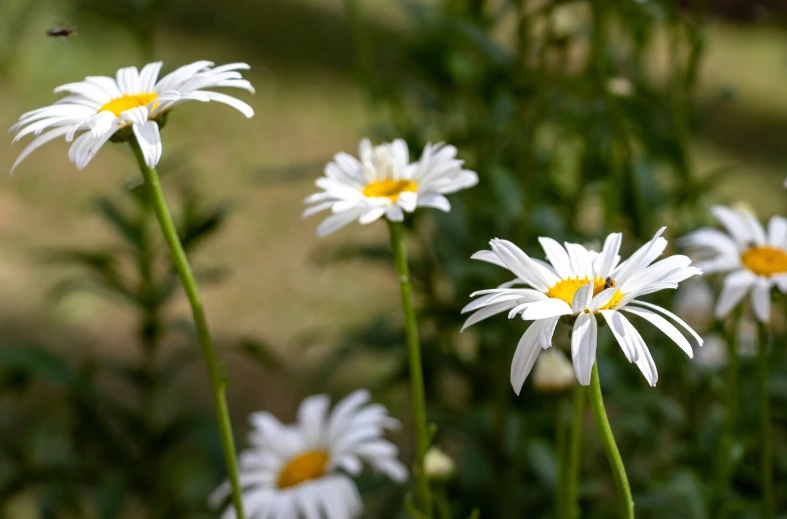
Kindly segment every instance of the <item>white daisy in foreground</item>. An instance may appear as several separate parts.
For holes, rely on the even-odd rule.
[[[330,399],[325,394],[307,397],[300,405],[296,424],[284,425],[270,413],[260,412],[251,415],[251,422],[254,427],[248,438],[252,448],[240,454],[240,477],[247,518],[306,519],[350,519],[362,516],[363,506],[356,485],[348,475],[360,474],[364,462],[397,482],[405,481],[408,476],[407,469],[397,460],[398,448],[383,438],[384,431],[399,428],[399,422],[389,416],[386,408],[379,404],[368,404],[370,396],[366,390],[358,390],[343,399],[329,413]],[[225,482],[210,498],[214,506],[220,505],[230,494],[229,484]],[[237,517],[231,505],[223,514],[224,519]]]
[[[759,321],[768,323],[771,311],[771,290],[774,286],[783,292],[787,292],[787,219],[780,216],[771,217],[766,231],[752,213],[744,210],[735,210],[722,206],[714,206],[711,211],[728,233],[710,228],[702,228],[691,233],[682,240],[684,245],[703,259],[696,264],[706,273],[729,272],[723,281],[723,288],[716,304],[715,314],[719,318],[726,316],[750,291],[754,313]]]
[[[452,206],[444,196],[475,185],[479,181],[476,173],[462,168],[463,161],[456,158],[457,151],[455,147],[441,143],[435,145],[427,144],[419,161],[411,163],[407,144],[401,139],[375,146],[367,139],[363,139],[359,146],[359,160],[345,152],[335,155],[334,160],[327,164],[324,171],[325,176],[318,178],[315,185],[323,190],[306,198],[305,203],[310,206],[303,212],[303,218],[329,208],[334,214],[322,221],[317,230],[318,236],[325,236],[356,220],[365,225],[375,221],[384,215],[391,221],[402,221],[406,212],[412,212],[418,207],[432,207],[448,212]]]
[[[231,96],[204,89],[220,87],[232,87],[254,92],[253,87],[238,71],[250,68],[246,63],[236,63],[215,67],[208,61],[200,61],[181,67],[157,81],[162,62],[148,64],[139,72],[135,66],[119,69],[115,78],[104,76],[90,76],[81,81],[57,87],[53,92],[70,94],[51,105],[23,114],[10,131],[17,132],[14,142],[29,134],[37,136],[22,152],[13,166],[12,171],[33,151],[51,140],[64,136],[68,142],[74,141],[67,156],[80,170],[85,168],[104,143],[124,128],[130,128],[138,140],[149,167],[154,167],[160,160],[162,149],[159,133],[159,123],[172,108],[183,101],[215,101],[232,106],[248,117],[253,117],[253,110],[249,105]],[[74,140],[78,131],[84,133]]]
[[[599,315],[604,318],[629,361],[636,363],[650,384],[655,385],[658,377],[656,367],[645,342],[623,312],[643,318],[660,329],[691,357],[693,353],[690,343],[677,328],[660,314],[670,318],[702,344],[700,336],[678,317],[665,309],[636,298],[664,289],[675,289],[681,281],[701,273],[686,256],[675,255],[653,263],[665,250],[668,241],[661,237],[664,227],[653,238],[622,263],[618,254],[622,239],[621,233],[608,236],[600,253],[593,252],[578,244],[565,243],[565,247],[550,238],[539,238],[550,264],[531,258],[510,241],[495,239],[490,241],[492,251],[481,251],[473,255],[474,259],[490,262],[510,270],[517,278],[495,289],[478,291],[470,296],[480,296],[464,308],[462,313],[474,311],[462,329],[496,314],[508,311],[509,319],[521,314],[521,319],[533,321],[520,340],[511,365],[511,382],[518,395],[541,350],[551,347],[554,330],[561,317],[566,317],[573,326],[571,347],[574,371],[581,385],[589,385],[596,352]],[[513,288],[523,284],[531,288]]]

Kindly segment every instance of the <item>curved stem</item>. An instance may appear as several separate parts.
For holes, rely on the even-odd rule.
[[[766,324],[758,323],[758,388],[760,415],[761,422],[760,427],[761,437],[761,465],[763,513],[762,518],[767,519],[773,519],[774,513],[773,469],[772,465],[773,453],[769,395],[768,378],[768,358],[769,332]]]
[[[598,374],[597,364],[593,364],[592,373],[589,391],[590,402],[597,428],[610,464],[619,494],[622,511],[621,517],[627,519],[634,519],[634,504],[628,480],[623,462],[614,439],[610,425],[605,412]]]
[[[430,441],[426,415],[426,405],[421,354],[417,323],[412,298],[412,292],[409,275],[409,270],[403,234],[403,226],[401,222],[389,222],[391,244],[396,271],[398,276],[406,329],[406,339],[409,358],[413,409],[416,434],[416,467],[421,507],[428,517],[432,517],[432,498],[428,480],[424,467],[424,459],[429,447]]]
[[[190,304],[196,329],[212,388],[228,475],[232,490],[232,498],[238,519],[244,519],[243,505],[236,454],[229,413],[224,390],[227,382],[222,375],[210,335],[206,318],[198,290],[197,284],[167,205],[156,170],[147,166],[138,142],[133,137],[129,142],[143,176],[151,197],[151,203],[165,241],[169,249],[172,260]]]

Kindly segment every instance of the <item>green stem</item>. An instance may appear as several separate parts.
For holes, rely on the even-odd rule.
[[[244,519],[243,504],[234,441],[228,408],[224,391],[227,382],[222,375],[210,335],[206,318],[198,290],[197,284],[167,205],[156,170],[147,166],[141,149],[136,139],[132,138],[129,142],[149,191],[152,206],[171,255],[172,260],[190,304],[199,340],[213,392],[228,476],[232,489],[232,498],[238,519]]]
[[[773,469],[772,465],[773,452],[768,381],[768,359],[769,331],[766,324],[758,322],[758,387],[760,415],[761,422],[760,427],[761,437],[761,467],[763,502],[763,519],[772,519],[774,515]]]
[[[432,506],[432,498],[427,475],[424,468],[424,459],[429,447],[430,441],[426,415],[426,404],[421,355],[417,323],[412,298],[412,292],[409,275],[409,270],[403,233],[403,226],[401,222],[389,222],[391,244],[396,271],[399,281],[402,304],[405,319],[407,346],[410,363],[410,373],[414,418],[416,433],[416,467],[420,498],[420,504],[425,514],[429,517],[433,517]]]
[[[623,462],[614,439],[610,425],[606,415],[598,374],[597,364],[593,364],[590,386],[588,391],[591,406],[599,435],[601,439],[614,476],[620,499],[622,511],[621,518],[634,519],[634,504],[628,480]]]
[[[566,423],[565,396],[561,394],[557,406],[557,422],[556,429],[558,458],[557,469],[558,467],[557,482],[555,488],[554,503],[556,519],[564,519],[566,515],[565,509],[567,500],[563,494],[566,484],[568,468],[568,443],[566,431]]]
[[[741,315],[740,308],[735,311],[730,320],[730,325],[727,331],[727,371],[725,379],[725,402],[724,415],[721,435],[719,443],[720,450],[719,455],[719,465],[715,507],[716,511],[715,516],[721,518],[726,517],[725,509],[727,500],[726,493],[733,473],[732,460],[732,452],[739,393],[739,358],[737,349],[738,331]]]
[[[574,389],[573,398],[573,412],[570,435],[568,462],[566,480],[566,502],[565,507],[566,519],[572,519],[579,517],[578,494],[580,456],[580,452],[582,433],[582,420],[585,409],[585,392],[580,385],[577,384]]]

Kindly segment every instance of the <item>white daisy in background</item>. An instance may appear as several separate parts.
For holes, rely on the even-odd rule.
[[[540,391],[545,392],[561,391],[571,387],[575,384],[576,379],[572,365],[568,360],[563,352],[558,348],[550,348],[537,357],[533,371],[533,383],[535,388]]]
[[[787,219],[780,216],[771,217],[766,231],[751,212],[744,210],[735,210],[722,206],[713,206],[712,213],[725,229],[726,233],[714,228],[702,228],[687,235],[681,242],[702,259],[696,263],[706,273],[728,272],[724,280],[722,290],[716,303],[715,313],[718,318],[723,318],[750,293],[754,313],[759,321],[768,323],[771,311],[771,290],[774,286],[783,292],[787,292]]]
[[[621,233],[608,236],[600,253],[593,252],[578,244],[565,243],[565,247],[550,238],[539,238],[550,264],[531,258],[510,241],[495,239],[491,241],[491,251],[481,251],[473,255],[474,259],[490,262],[510,270],[517,278],[494,289],[478,291],[470,296],[480,296],[464,308],[463,312],[475,312],[467,319],[464,328],[496,314],[508,311],[509,319],[521,314],[521,319],[533,321],[520,340],[511,366],[511,382],[518,395],[541,349],[550,348],[555,328],[560,318],[566,316],[573,325],[571,348],[575,374],[582,385],[588,385],[596,355],[598,316],[603,316],[629,361],[636,363],[650,384],[655,385],[658,377],[656,367],[644,340],[623,313],[639,316],[657,327],[691,357],[693,353],[689,342],[678,329],[660,314],[670,318],[702,344],[701,337],[680,318],[663,308],[637,299],[641,296],[665,289],[675,289],[681,281],[701,273],[686,256],[674,255],[653,263],[665,250],[668,241],[661,237],[664,227],[653,238],[622,263],[618,254],[622,239]],[[524,284],[531,288],[514,288]]]
[[[240,477],[247,518],[306,519],[349,519],[362,516],[363,506],[356,485],[348,475],[360,474],[364,462],[397,482],[404,482],[408,476],[407,469],[397,460],[398,448],[383,438],[384,431],[399,428],[399,422],[388,415],[387,409],[379,404],[369,404],[370,396],[366,390],[358,390],[343,399],[329,413],[330,399],[325,395],[317,395],[306,398],[300,405],[296,424],[284,425],[267,411],[251,414],[251,422],[254,428],[249,435],[250,449],[240,454]],[[230,496],[230,485],[226,482],[211,495],[213,506],[218,506]],[[234,508],[230,505],[223,514],[224,519],[236,517]]]
[[[418,207],[433,207],[447,212],[452,207],[444,195],[474,186],[479,181],[476,173],[462,168],[463,161],[456,158],[457,151],[455,147],[440,143],[435,145],[427,144],[419,161],[411,163],[407,144],[400,138],[374,147],[368,139],[363,139],[359,146],[359,160],[346,153],[339,153],[325,167],[324,176],[317,179],[316,184],[322,191],[307,197],[305,203],[310,206],[303,212],[303,218],[330,208],[333,214],[320,224],[317,230],[318,236],[325,236],[356,220],[367,225],[385,215],[390,221],[402,221],[406,212],[412,212]]]
[[[69,142],[74,141],[67,156],[80,170],[85,168],[104,143],[123,128],[131,128],[143,151],[147,165],[152,168],[159,162],[162,150],[158,123],[175,105],[188,100],[221,102],[236,108],[247,117],[253,117],[253,110],[249,105],[231,96],[204,89],[220,87],[240,88],[254,93],[253,86],[237,71],[250,69],[246,63],[236,63],[214,67],[210,61],[200,61],[181,67],[157,81],[162,62],[148,64],[139,72],[135,66],[119,69],[115,78],[104,76],[90,76],[81,81],[57,87],[53,92],[70,94],[51,105],[25,113],[11,129],[16,134],[14,142],[30,134],[37,136],[22,152],[12,167],[12,171],[33,151],[48,142],[62,136]],[[77,132],[84,133],[75,139]]]

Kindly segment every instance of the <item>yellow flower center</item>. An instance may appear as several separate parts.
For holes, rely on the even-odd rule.
[[[757,275],[768,276],[776,274],[787,273],[787,253],[780,249],[769,246],[758,246],[747,250],[742,256],[742,262],[747,268]]]
[[[548,290],[547,297],[561,299],[571,306],[576,292],[581,287],[587,285],[590,280],[588,277],[581,278],[578,277],[561,280]],[[616,287],[615,281],[609,278],[605,279],[596,276],[593,280],[593,296],[597,295],[606,289]],[[622,300],[623,296],[618,289],[607,304],[599,310],[605,310],[613,308]]]
[[[307,481],[319,478],[325,474],[329,457],[327,453],[323,451],[315,450],[317,451],[307,451],[289,461],[280,472],[277,482],[278,488],[282,489],[295,486]]]
[[[138,94],[126,94],[118,98],[113,99],[102,106],[97,112],[107,111],[111,112],[120,118],[121,113],[127,110],[139,107],[146,106],[155,100],[159,95],[153,91],[148,93]]]
[[[387,198],[394,202],[396,202],[400,194],[404,192],[416,192],[418,188],[417,184],[409,180],[400,180],[384,179],[386,180],[372,182],[365,187],[362,192],[365,197],[372,197]]]

